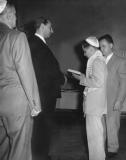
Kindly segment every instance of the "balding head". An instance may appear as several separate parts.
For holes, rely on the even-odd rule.
[[[5,0],[0,0],[0,14],[3,12],[7,4],[7,1]]]
[[[7,4],[4,10],[0,15],[0,22],[1,22],[5,24],[10,28],[11,28],[11,29],[16,27],[16,11],[14,6],[9,4]]]

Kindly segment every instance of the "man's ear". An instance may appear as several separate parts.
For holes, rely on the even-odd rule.
[[[10,21],[11,21],[11,14],[7,11],[6,15],[5,15],[7,20]]]
[[[44,24],[42,22],[41,25],[40,25],[42,29],[44,28]]]

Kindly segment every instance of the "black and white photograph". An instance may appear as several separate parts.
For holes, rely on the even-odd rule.
[[[126,160],[126,93],[126,0],[30,0],[0,0],[0,160]]]

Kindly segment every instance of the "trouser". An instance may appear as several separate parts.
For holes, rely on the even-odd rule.
[[[106,115],[106,121],[107,135],[106,134],[107,144],[108,152],[117,152],[119,148],[119,141],[118,137],[120,125],[120,112],[118,111],[114,111]]]
[[[44,98],[44,102],[42,106],[43,108],[42,107],[43,112],[42,112],[36,117],[35,118],[34,125],[34,129],[33,133],[34,135],[33,140],[34,144],[33,149],[36,153],[41,155],[41,154],[47,159],[50,153],[52,140],[53,131],[55,122],[54,121],[55,112],[56,102],[56,98],[54,97],[49,96],[45,96]],[[41,98],[43,98],[42,96]]]
[[[54,112],[56,108],[56,97],[51,96],[47,95],[45,95],[43,104],[42,108],[43,107],[42,109],[44,113],[54,113]],[[43,98],[42,96],[41,98]]]
[[[32,125],[33,121],[30,115],[30,111],[27,112],[25,111],[26,112],[19,115],[14,114],[6,116],[0,116],[0,160],[32,160],[31,151],[31,143]]]
[[[105,160],[105,156],[104,141],[103,131],[102,116],[98,116],[86,114],[86,126],[87,136],[88,146],[89,156],[89,160]]]

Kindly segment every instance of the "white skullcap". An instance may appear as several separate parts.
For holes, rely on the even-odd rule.
[[[99,42],[97,38],[93,36],[91,36],[85,39],[85,41],[89,44],[93,46],[98,48],[99,46]]]
[[[7,2],[6,0],[0,0],[0,14],[3,12],[6,6]]]

